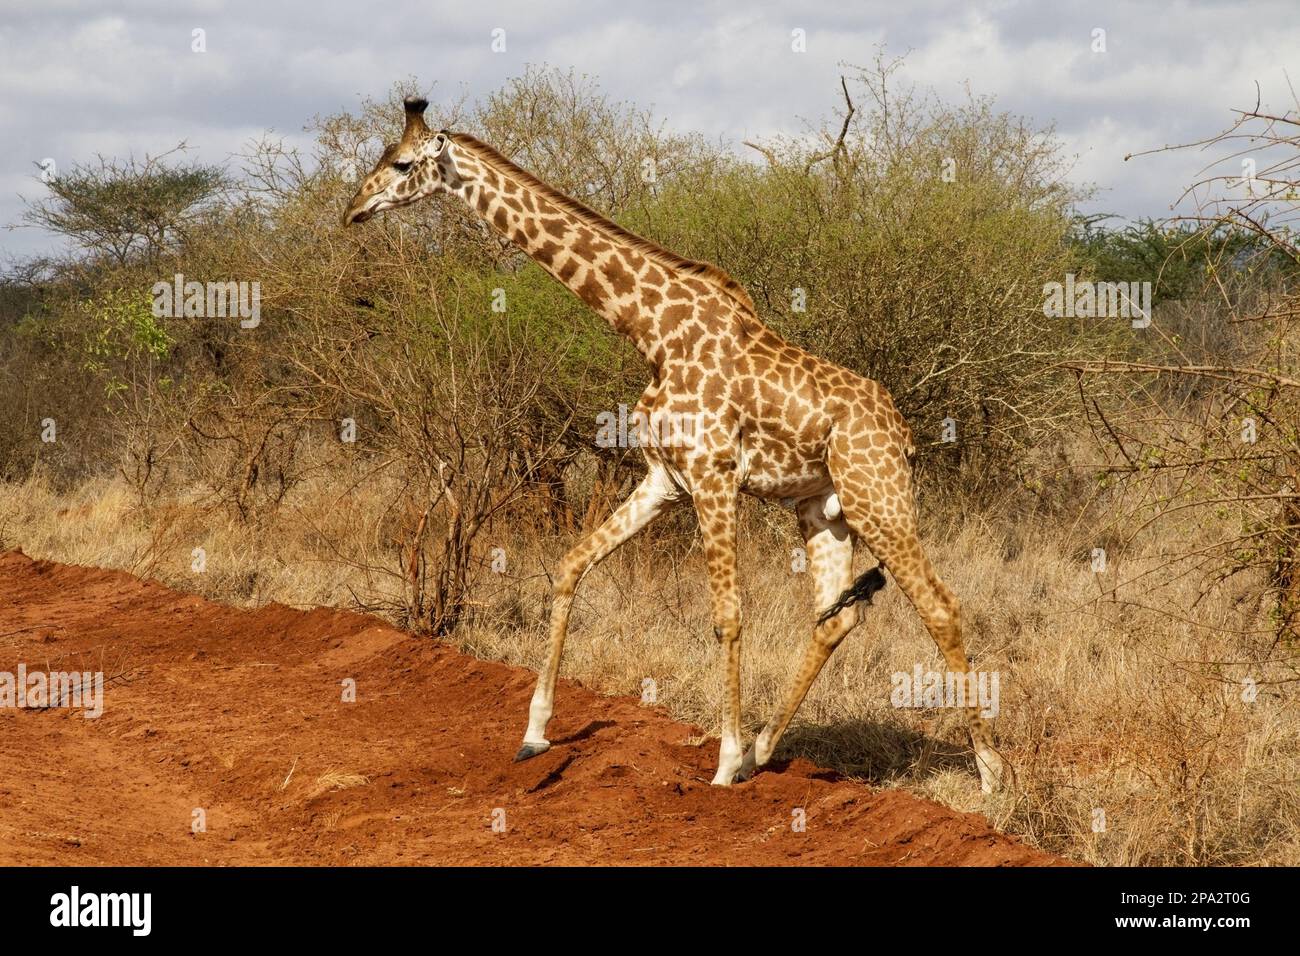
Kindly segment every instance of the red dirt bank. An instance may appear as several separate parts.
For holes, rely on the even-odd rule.
[[[601,697],[572,682],[561,682],[550,752],[522,764],[512,764],[534,679],[532,672],[475,659],[353,613],[324,609],[304,613],[275,604],[252,612],[229,608],[118,572],[35,561],[16,551],[0,555],[0,670],[103,670],[108,680],[102,717],[89,721],[73,710],[0,710],[0,864],[308,864],[689,864],[1050,865],[1062,862],[992,830],[982,816],[955,812],[899,791],[876,791],[800,761],[727,791],[709,786],[717,744],[689,745],[699,732],[629,698]],[[356,703],[341,702],[343,679],[356,680]],[[793,809],[806,811],[806,832],[791,831]],[[206,832],[190,832],[196,808],[206,813]],[[505,833],[491,828],[496,809],[504,810]]]

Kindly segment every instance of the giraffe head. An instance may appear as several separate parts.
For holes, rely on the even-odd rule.
[[[450,136],[446,131],[435,133],[426,125],[423,114],[428,105],[427,100],[417,97],[407,97],[404,102],[405,116],[405,129],[399,141],[386,147],[373,171],[366,177],[347,208],[343,220],[344,226],[366,221],[381,211],[411,204],[441,190],[449,190],[461,185],[451,153]]]

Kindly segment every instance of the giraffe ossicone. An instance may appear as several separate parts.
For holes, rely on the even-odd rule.
[[[814,680],[834,650],[858,622],[859,602],[885,583],[880,567],[853,577],[854,540],[864,543],[894,578],[919,613],[950,671],[968,673],[958,599],[937,575],[918,539],[913,489],[911,432],[883,386],[792,345],[762,323],[746,290],[717,266],[683,258],[617,224],[533,176],[472,135],[427,127],[424,98],[405,100],[405,130],[363,181],[342,219],[346,226],[442,192],[455,196],[630,340],[655,373],[635,409],[649,423],[668,415],[693,415],[697,422],[692,442],[642,445],[648,474],[605,522],[564,557],[554,585],[548,652],[531,702],[527,730],[516,760],[528,759],[551,747],[546,737],[574,593],[585,573],[679,501],[691,500],[698,515],[710,585],[713,623],[725,674],[719,764],[713,783],[727,786],[767,763]],[[793,683],[753,745],[743,750],[740,724],[740,658],[741,612],[736,573],[737,504],[740,493],[794,505],[820,610]],[[983,790],[1000,788],[1004,769],[987,719],[973,706],[965,711]]]

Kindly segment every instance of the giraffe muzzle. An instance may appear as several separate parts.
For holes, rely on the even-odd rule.
[[[363,223],[372,218],[375,213],[363,207],[350,206],[344,215],[343,220],[344,228],[355,223]]]
[[[380,194],[373,194],[365,196],[359,193],[350,203],[343,217],[343,225],[346,227],[355,223],[363,223],[373,218],[380,212],[393,207],[394,203],[386,199]]]

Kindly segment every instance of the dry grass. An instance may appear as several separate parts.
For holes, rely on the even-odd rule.
[[[319,777],[304,799],[307,803],[327,793],[368,785],[370,779],[361,774],[330,771]]]
[[[981,797],[957,711],[895,709],[889,700],[893,672],[940,667],[933,645],[897,587],[887,587],[817,681],[777,757],[802,755],[880,785],[903,787],[959,809],[984,811],[996,825],[1050,851],[1106,865],[1300,864],[1300,724],[1289,651],[1264,638],[1232,634],[1256,607],[1253,583],[1241,578],[1199,603],[1182,621],[1126,603],[1097,600],[1101,589],[1160,559],[1156,552],[1112,561],[1101,580],[1089,568],[1087,533],[1068,526],[968,519],[928,534],[935,563],[964,603],[969,650],[978,668],[1001,674],[999,745],[1015,769],[1015,788],[991,801]],[[308,481],[259,525],[241,524],[218,510],[179,497],[142,509],[123,485],[107,479],[58,496],[39,480],[0,487],[0,546],[55,560],[126,569],[211,598],[249,606],[273,600],[300,606],[380,603],[393,597],[396,582],[374,568],[393,565],[395,552],[384,531],[391,490],[374,481],[349,492],[348,475]],[[657,536],[631,544],[589,575],[578,597],[563,673],[608,693],[640,695],[646,678],[655,681],[659,703],[674,715],[715,731],[719,722],[719,676],[700,555],[688,521],[670,522]],[[790,571],[793,522],[773,508],[752,513],[742,555],[745,626],[743,685],[747,734],[759,730],[795,667],[813,615],[807,577]],[[485,534],[480,547],[506,549],[506,574],[481,573],[475,589],[475,613],[457,634],[458,644],[471,653],[535,668],[544,650],[548,576],[572,538],[512,538],[502,530]],[[1189,607],[1198,591],[1189,579],[1170,585],[1161,596],[1167,605]],[[197,545],[208,551],[207,572],[193,573],[190,554]],[[1120,589],[1127,602],[1144,602],[1145,582]],[[325,775],[314,792],[359,783]],[[1242,694],[1246,676],[1258,682],[1259,695]],[[1105,811],[1105,830],[1094,832],[1096,811]]]

